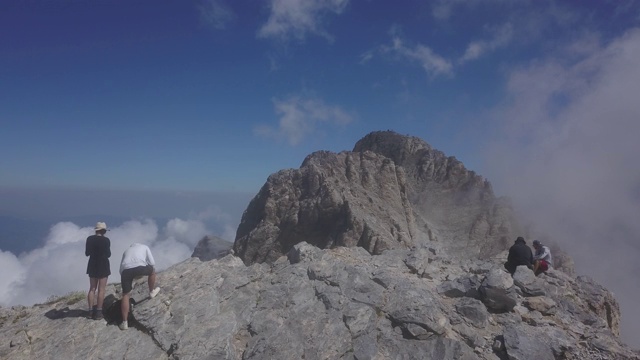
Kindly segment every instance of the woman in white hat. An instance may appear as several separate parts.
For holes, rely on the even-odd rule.
[[[90,278],[90,289],[87,296],[90,312],[89,317],[95,319],[103,319],[102,309],[108,276],[110,275],[110,266],[109,257],[111,256],[110,245],[110,239],[104,236],[107,230],[107,225],[103,222],[98,222],[95,227],[95,235],[89,236],[86,240],[85,255],[89,257],[87,272]]]

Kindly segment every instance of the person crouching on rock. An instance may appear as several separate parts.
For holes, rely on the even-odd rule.
[[[552,258],[550,250],[547,246],[545,246],[538,240],[533,240],[533,246],[535,250],[533,269],[536,276],[542,273],[547,271],[549,267],[552,267]]]
[[[525,241],[523,237],[518,237],[515,241],[514,245],[510,247],[508,255],[508,259],[504,266],[509,272],[513,276],[518,266],[522,265],[526,265],[527,267],[531,268],[533,261],[533,257],[531,249],[527,246]]]
[[[87,268],[87,273],[90,279],[90,288],[87,297],[89,307],[88,318],[97,319],[103,319],[102,307],[104,300],[106,286],[108,277],[111,273],[109,259],[111,255],[110,246],[110,239],[104,235],[107,231],[106,223],[98,221],[95,227],[95,234],[87,237],[85,247],[85,255],[89,257]]]
[[[154,298],[160,290],[160,287],[155,287],[156,275],[154,267],[155,261],[148,246],[134,242],[123,254],[120,268],[122,292],[121,308],[122,322],[118,327],[122,330],[128,329],[128,317],[130,306],[130,294],[134,279],[141,276],[148,276],[148,286],[150,298]]]

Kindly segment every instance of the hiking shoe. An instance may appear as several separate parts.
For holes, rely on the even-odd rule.
[[[157,287],[153,289],[150,293],[150,298],[153,298],[159,293],[160,289],[161,288]]]
[[[119,323],[119,329],[122,330],[127,330],[128,328],[128,323],[127,321],[123,321],[120,325]]]
[[[93,317],[94,320],[100,320],[104,319],[104,316],[102,310],[98,310],[94,312]]]

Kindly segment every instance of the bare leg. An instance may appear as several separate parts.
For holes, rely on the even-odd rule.
[[[98,279],[98,283],[97,302],[97,308],[102,310],[103,306],[105,290],[108,278],[109,277],[106,277]]]
[[[130,295],[127,293],[128,294],[123,294],[121,302],[121,312],[123,322],[128,320],[128,316],[130,304],[129,297],[130,299]]]
[[[156,278],[156,274],[155,271],[150,275],[148,277],[148,282],[149,292],[151,292],[155,287]]]
[[[538,274],[538,270],[539,266],[540,263],[539,260],[535,260],[534,262],[533,269],[534,273],[537,277]]]
[[[95,301],[95,294],[98,283],[98,278],[90,278],[90,287],[89,291],[87,295],[88,307],[90,311],[94,305]]]

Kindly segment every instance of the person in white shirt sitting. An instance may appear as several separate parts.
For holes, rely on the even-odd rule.
[[[551,253],[549,247],[545,246],[538,240],[533,240],[533,246],[535,250],[535,253],[533,257],[534,260],[533,269],[536,276],[546,271],[553,266]]]

